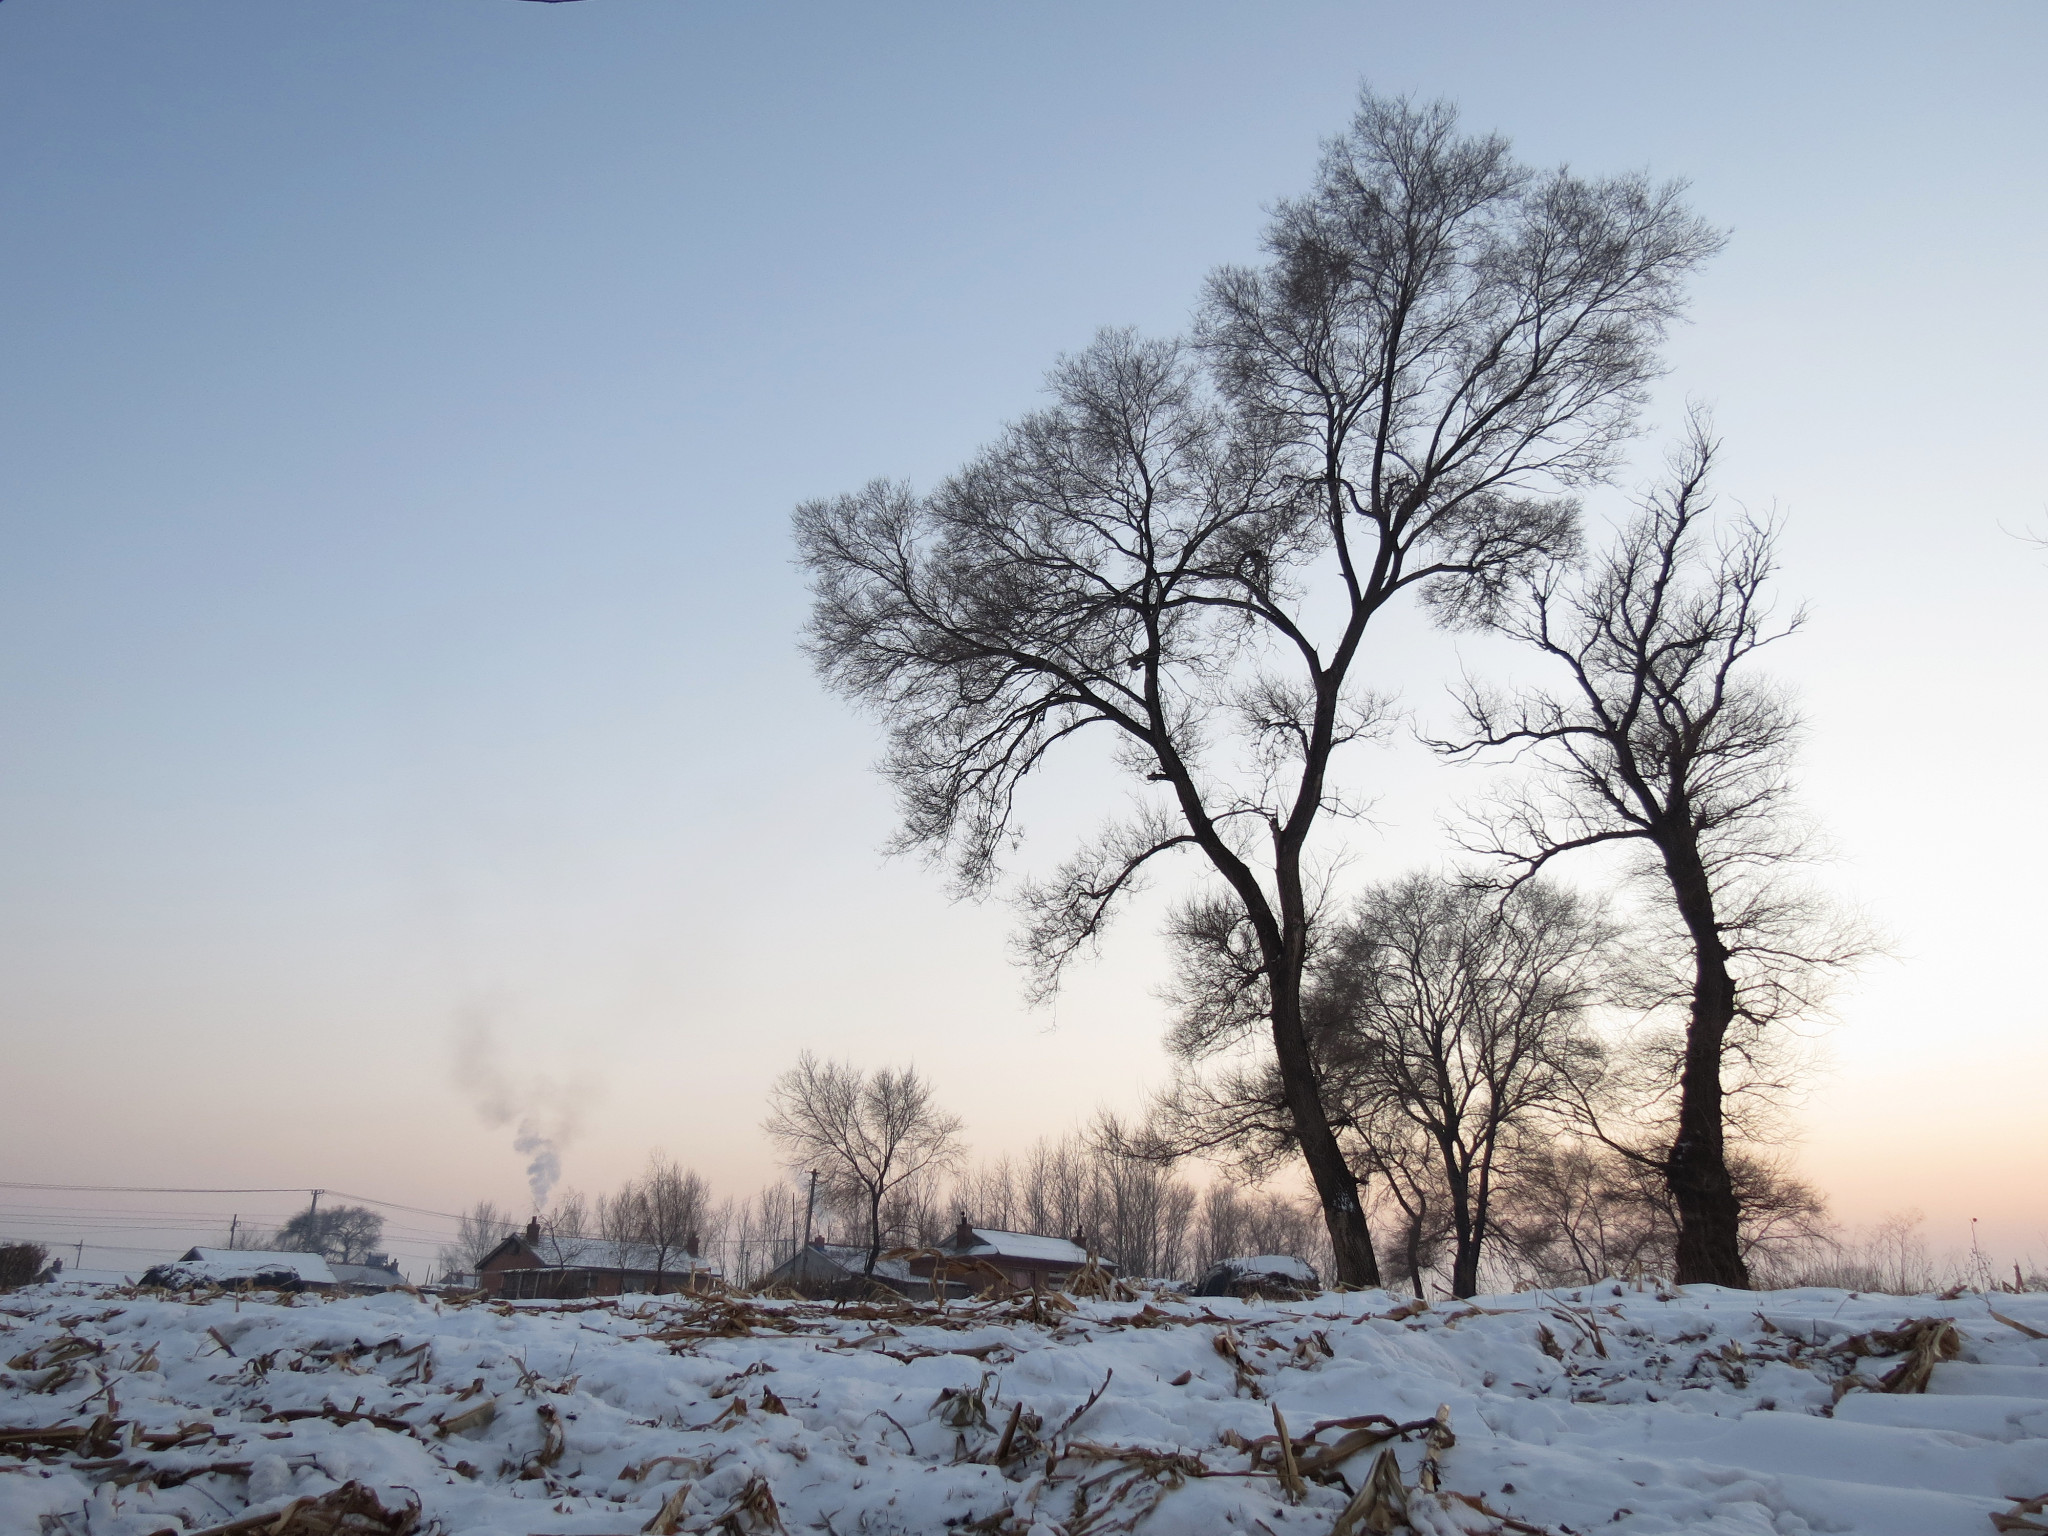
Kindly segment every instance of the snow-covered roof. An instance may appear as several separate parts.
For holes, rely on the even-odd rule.
[[[864,1272],[868,1250],[865,1246],[833,1244],[813,1242],[796,1257],[806,1253],[825,1260],[850,1275],[860,1275]],[[873,1272],[876,1277],[896,1281],[909,1281],[920,1278],[912,1275],[907,1259],[878,1257]]]
[[[1219,1267],[1244,1275],[1269,1275],[1281,1277],[1304,1284],[1313,1284],[1317,1280],[1313,1268],[1301,1259],[1288,1255],[1255,1255],[1227,1258],[1219,1261]]]
[[[303,1283],[332,1285],[338,1282],[326,1260],[318,1254],[282,1251],[228,1250],[194,1247],[173,1265],[162,1267],[194,1281],[228,1282],[253,1280],[260,1277],[288,1274]]]
[[[968,1257],[996,1257],[1077,1266],[1087,1262],[1086,1250],[1067,1239],[1042,1235],[973,1227],[968,1229],[977,1241],[973,1245],[956,1246],[955,1250]]]
[[[546,1266],[552,1266],[667,1274],[716,1273],[718,1267],[710,1261],[676,1247],[665,1252],[651,1245],[614,1242],[596,1239],[565,1239],[544,1237],[541,1243],[531,1250]]]
[[[394,1266],[386,1265],[354,1264],[331,1260],[329,1267],[338,1283],[357,1288],[387,1288],[405,1284],[404,1277]]]

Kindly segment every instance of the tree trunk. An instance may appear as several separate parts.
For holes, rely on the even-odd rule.
[[[1685,850],[1665,855],[1678,903],[1694,943],[1696,974],[1680,1087],[1677,1132],[1665,1163],[1666,1182],[1679,1216],[1674,1275],[1679,1284],[1708,1283],[1749,1290],[1751,1283],[1739,1246],[1739,1203],[1726,1162],[1721,1067],[1727,1032],[1735,1016],[1736,991],[1713,914],[1709,883],[1696,857]]]
[[[871,1279],[881,1250],[879,1211],[882,1196],[878,1189],[870,1197],[870,1242],[863,1273],[865,1278]]]
[[[1298,973],[1281,964],[1270,967],[1273,1041],[1289,1113],[1321,1205],[1334,1256],[1334,1280],[1340,1284],[1371,1288],[1382,1282],[1360,1198],[1358,1181],[1345,1158],[1324,1109],[1319,1085],[1301,1021],[1301,1002]]]
[[[1424,1216],[1424,1208],[1419,1208],[1408,1216],[1407,1227],[1406,1259],[1413,1289],[1418,1300],[1426,1299],[1421,1260]]]
[[[1469,1174],[1450,1150],[1446,1149],[1444,1155],[1446,1178],[1450,1196],[1454,1238],[1454,1249],[1451,1282],[1452,1296],[1462,1299],[1476,1294],[1479,1253],[1478,1231],[1473,1216],[1471,1184]]]

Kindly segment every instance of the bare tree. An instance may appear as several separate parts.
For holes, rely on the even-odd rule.
[[[315,1253],[334,1261],[356,1263],[366,1258],[379,1242],[384,1224],[382,1216],[364,1206],[330,1205],[325,1211],[310,1203],[308,1208],[294,1215],[279,1229],[275,1241],[279,1250]]]
[[[726,1274],[740,1285],[756,1285],[765,1274],[793,1256],[801,1241],[801,1196],[787,1185],[771,1185],[757,1192],[754,1200],[738,1204],[726,1229]]]
[[[764,1128],[780,1144],[794,1166],[815,1169],[832,1196],[857,1205],[865,1219],[868,1251],[863,1273],[870,1276],[883,1244],[883,1201],[899,1186],[950,1165],[958,1155],[961,1120],[938,1107],[929,1084],[913,1067],[866,1072],[848,1063],[822,1061],[805,1051],[796,1066],[777,1079],[771,1090],[771,1111]]]
[[[1521,1278],[1551,1285],[1587,1285],[1604,1278],[1670,1271],[1678,1232],[1678,1212],[1667,1185],[1654,1168],[1596,1142],[1565,1141],[1525,1148],[1512,1167],[1503,1195],[1502,1243]],[[1753,1273],[1760,1267],[1780,1283],[1820,1283],[1793,1278],[1818,1253],[1833,1256],[1836,1247],[1822,1197],[1771,1159],[1750,1152],[1730,1151],[1729,1165],[1741,1212],[1739,1234],[1743,1260]]]
[[[651,1156],[647,1170],[635,1188],[639,1219],[636,1240],[650,1249],[657,1280],[679,1261],[697,1257],[702,1244],[704,1228],[713,1211],[708,1183],[693,1170],[680,1168],[674,1161],[658,1153]]]
[[[1381,1180],[1381,1207],[1395,1213],[1396,1278],[1418,1288],[1448,1239],[1452,1293],[1474,1295],[1493,1212],[1497,1168],[1538,1117],[1576,1112],[1594,1085],[1603,1056],[1586,1019],[1600,998],[1612,925],[1578,897],[1543,884],[1528,884],[1504,899],[1460,881],[1417,875],[1367,890],[1349,915],[1326,922],[1305,983],[1304,1026],[1326,1107],[1351,1163]],[[1154,1155],[1225,1154],[1256,1177],[1270,1171],[1293,1137],[1276,1071],[1269,1061],[1239,1059],[1210,1076],[1186,1069],[1157,1101],[1144,1141]],[[1224,964],[1228,944],[1196,946],[1212,963],[1183,971],[1176,1043],[1190,1065],[1207,1053],[1241,1003],[1250,963]]]
[[[1632,419],[1684,275],[1718,244],[1670,186],[1530,171],[1499,137],[1461,135],[1453,109],[1365,95],[1350,129],[1329,144],[1314,189],[1276,210],[1263,268],[1221,270],[1210,283],[1193,347],[1111,331],[1051,373],[1052,407],[1027,416],[929,496],[886,483],[798,509],[795,534],[815,591],[808,645],[825,680],[882,717],[904,820],[899,847],[948,856],[963,892],[987,891],[1012,837],[1018,791],[1058,744],[1102,726],[1135,786],[1134,805],[1047,880],[1024,885],[1022,950],[1043,993],[1163,853],[1194,849],[1244,923],[1261,963],[1265,1029],[1344,1281],[1371,1284],[1377,1272],[1358,1187],[1322,1105],[1300,1013],[1320,826],[1344,807],[1331,774],[1335,757],[1384,723],[1362,651],[1369,621],[1411,591],[1451,623],[1481,618],[1524,564],[1572,542],[1577,507],[1564,493],[1601,476]]]
[[[600,1237],[612,1245],[619,1268],[647,1268],[655,1274],[657,1287],[671,1268],[688,1269],[685,1261],[699,1252],[705,1224],[713,1212],[709,1186],[699,1173],[681,1168],[661,1153],[653,1153],[644,1174],[598,1202],[593,1221]],[[645,1250],[628,1263],[628,1249]]]
[[[1764,592],[1774,569],[1775,527],[1743,517],[1716,543],[1705,538],[1714,443],[1698,419],[1666,482],[1647,496],[1609,551],[1582,576],[1556,563],[1493,616],[1494,626],[1554,661],[1567,676],[1563,690],[1507,695],[1469,686],[1463,700],[1471,735],[1439,746],[1454,757],[1503,748],[1533,759],[1538,771],[1481,815],[1468,844],[1506,861],[1512,884],[1531,878],[1561,854],[1616,843],[1644,851],[1636,872],[1655,894],[1665,942],[1642,945],[1645,1002],[1682,1008],[1685,1034],[1674,1064],[1678,1103],[1668,1145],[1649,1153],[1677,1208],[1676,1279],[1746,1287],[1738,1196],[1727,1158],[1725,1070],[1733,1056],[1757,1051],[1768,1025],[1810,1009],[1829,975],[1869,952],[1869,943],[1787,879],[1787,866],[1804,853],[1803,825],[1789,802],[1789,769],[1800,721],[1779,690],[1752,674],[1756,652],[1799,627],[1800,614],[1774,625]]]
[[[594,1236],[595,1215],[587,1199],[579,1191],[569,1190],[558,1194],[550,1210],[539,1220],[542,1253],[548,1263],[570,1266],[579,1262],[588,1249]]]
[[[1417,875],[1368,891],[1337,935],[1318,978],[1367,1067],[1359,1080],[1361,1118],[1390,1122],[1392,1134],[1367,1137],[1384,1148],[1399,1144],[1404,1130],[1419,1133],[1434,1155],[1454,1244],[1450,1280],[1455,1297],[1475,1295],[1492,1209],[1497,1164],[1536,1116],[1567,1112],[1585,1099],[1603,1055],[1587,1024],[1587,1013],[1601,998],[1605,951],[1615,932],[1585,901],[1551,885],[1527,882],[1504,900],[1455,880]],[[1421,1192],[1437,1180],[1410,1177],[1399,1182]],[[1418,1205],[1410,1224],[1426,1226],[1426,1211]]]
[[[458,1274],[474,1275],[485,1257],[518,1228],[510,1214],[490,1201],[479,1201],[459,1216],[455,1241],[438,1249],[435,1268],[445,1278]]]

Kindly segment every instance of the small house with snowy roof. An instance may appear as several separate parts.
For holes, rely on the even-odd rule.
[[[523,1233],[508,1236],[479,1263],[476,1282],[488,1294],[509,1299],[574,1299],[595,1296],[683,1291],[720,1278],[719,1267],[697,1255],[694,1236],[681,1249],[542,1233],[538,1220],[530,1220]]]
[[[908,1261],[900,1257],[878,1257],[871,1276],[864,1273],[869,1249],[864,1245],[834,1244],[819,1236],[759,1279],[760,1287],[768,1290],[785,1289],[810,1299],[831,1300],[860,1297],[877,1288],[916,1300],[928,1300],[933,1295],[928,1266],[925,1275],[914,1274]],[[946,1287],[950,1295],[966,1294],[958,1284]]]
[[[1071,1239],[973,1226],[963,1212],[954,1233],[936,1250],[947,1258],[974,1262],[971,1268],[963,1264],[961,1275],[972,1285],[973,1270],[985,1265],[1001,1273],[1008,1283],[1021,1289],[1055,1289],[1091,1259],[1081,1233]],[[912,1272],[928,1280],[938,1260],[922,1255],[909,1260]],[[1118,1266],[1099,1258],[1095,1262],[1102,1271],[1114,1274]]]

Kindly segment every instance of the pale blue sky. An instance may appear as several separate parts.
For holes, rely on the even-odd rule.
[[[715,5],[683,0],[6,1],[0,15],[0,1050],[11,1088],[0,1165],[24,1181],[332,1184],[437,1208],[522,1187],[505,1135],[470,1112],[447,1069],[455,1019],[494,1018],[509,1074],[583,1084],[569,1181],[609,1184],[659,1144],[738,1193],[770,1172],[756,1128],[764,1083],[802,1047],[926,1065],[989,1151],[1020,1145],[1160,1076],[1157,951],[1141,914],[1051,1019],[1022,1010],[998,911],[949,908],[934,877],[875,855],[890,823],[871,728],[816,690],[794,646],[804,600],[785,537],[790,505],[886,473],[930,481],[1031,401],[1043,367],[1103,323],[1176,327],[1208,267],[1253,254],[1264,204],[1299,189],[1360,84],[1450,98],[1533,160],[1684,176],[1732,244],[1704,277],[1651,425],[1697,394],[1719,410],[1730,496],[1788,513],[1787,592],[1814,600],[1814,631],[1778,660],[1814,717],[1809,796],[1843,852],[1834,878],[1894,930],[1901,954],[1846,999],[1803,1156],[1851,1217],[1916,1205],[2048,1256],[2048,1197],[2038,1181],[2038,1117],[2000,1084],[2042,1080],[2043,637],[2048,562],[2000,530],[2048,526],[2042,276],[2048,248],[2048,5],[1323,4]],[[1437,857],[1443,797],[1472,786],[1400,751],[1362,766],[1387,795],[1362,875]],[[1457,653],[1413,623],[1390,632],[1385,667],[1427,711]],[[1092,821],[1091,785],[1077,772],[1047,790],[1044,826]]]

